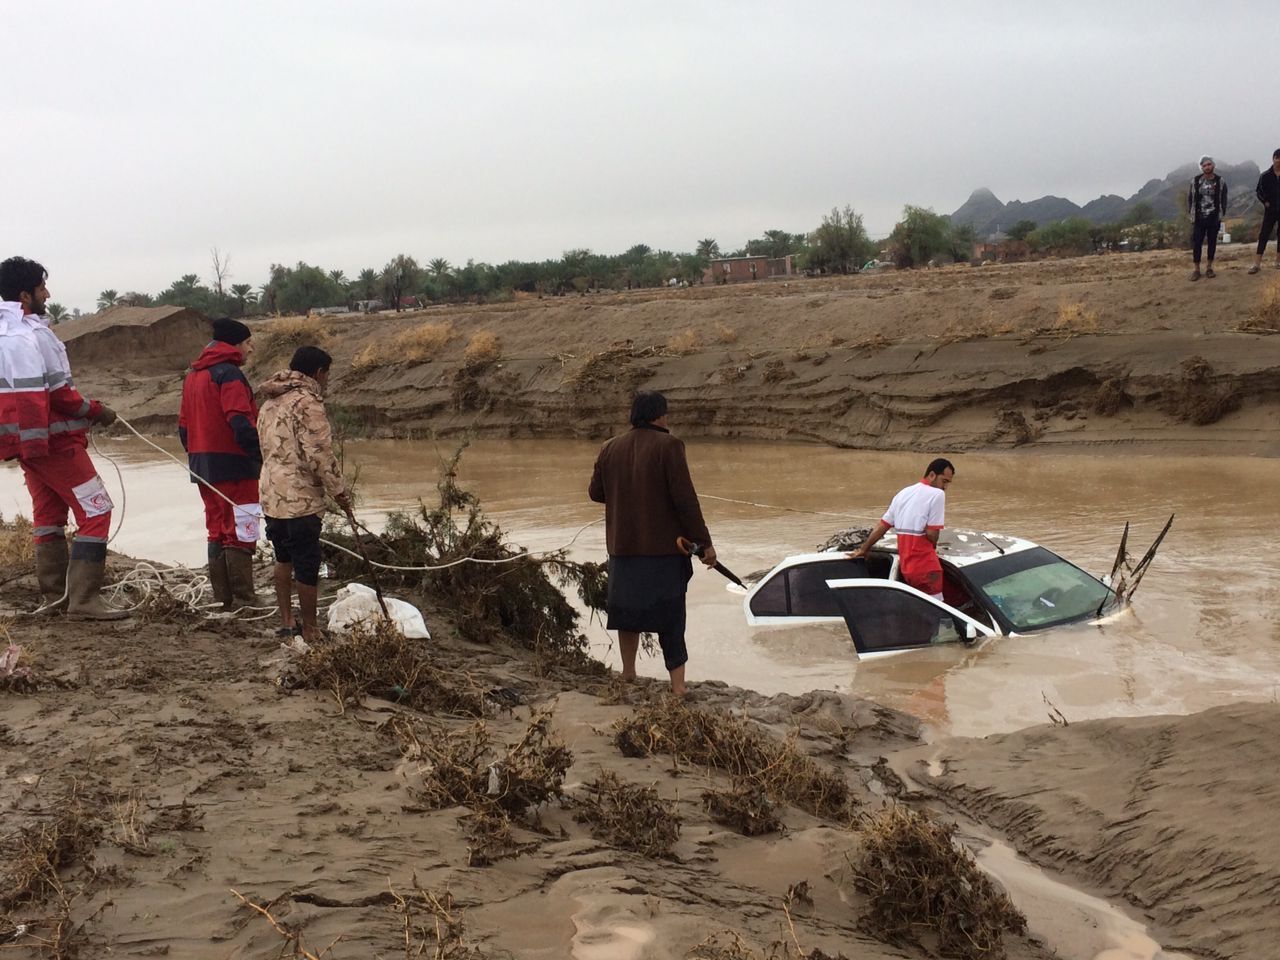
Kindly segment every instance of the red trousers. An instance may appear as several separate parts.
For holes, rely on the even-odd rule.
[[[104,545],[108,542],[113,504],[84,446],[70,446],[49,453],[48,456],[20,461],[33,506],[33,534],[36,543],[52,542],[64,537],[69,509],[74,516],[78,527],[77,541],[84,544],[99,543]]]
[[[208,543],[252,551],[256,548],[260,531],[262,512],[259,500],[259,486],[256,478],[217,482],[213,486],[234,503],[236,507],[201,483],[197,485],[203,501]]]

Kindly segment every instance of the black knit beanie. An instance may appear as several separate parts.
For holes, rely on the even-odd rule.
[[[244,324],[236,320],[224,317],[213,321],[213,340],[222,342],[232,345],[237,345],[249,339],[252,334],[250,329]]]

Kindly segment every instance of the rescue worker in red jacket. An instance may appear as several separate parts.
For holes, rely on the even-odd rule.
[[[179,434],[203,502],[207,532],[209,578],[214,597],[227,610],[261,602],[254,588],[252,562],[259,535],[262,514],[258,481],[262,460],[257,428],[257,408],[251,388],[241,368],[252,352],[251,331],[245,324],[227,317],[213,322],[213,339],[196,359],[184,381],[179,420]]]
[[[50,295],[44,266],[21,256],[0,262],[0,411],[0,460],[19,460],[32,501],[37,577],[46,613],[62,610],[80,619],[117,620],[128,614],[105,606],[101,598],[113,504],[87,452],[87,432],[91,424],[108,425],[116,420],[115,413],[99,401],[86,400],[74,387],[65,348],[42,314]],[[77,531],[70,553],[65,536],[69,510],[76,517]]]

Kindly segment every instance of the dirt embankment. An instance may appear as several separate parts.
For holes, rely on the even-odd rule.
[[[1260,702],[1216,708],[1188,717],[1153,717],[1048,726],[976,740],[951,740],[930,751],[934,765],[921,761],[911,775],[937,790],[947,801],[1007,835],[1018,849],[1038,862],[1139,907],[1164,933],[1163,946],[1210,959],[1275,956],[1280,923],[1274,907],[1280,891],[1280,840],[1273,824],[1279,789],[1275,772],[1280,761],[1280,705]]]
[[[1232,248],[1221,254],[1217,279],[1187,282],[1185,253],[1126,254],[1034,263],[879,273],[842,278],[528,300],[484,307],[437,307],[411,314],[262,322],[251,377],[260,379],[285,362],[294,343],[319,338],[337,359],[331,400],[351,427],[377,435],[605,437],[624,423],[630,392],[639,387],[662,389],[673,402],[673,421],[683,436],[807,440],[843,446],[945,450],[1033,445],[1141,443],[1225,452],[1280,453],[1268,429],[1280,408],[1280,353],[1274,347],[1280,317],[1277,272],[1247,276],[1248,251]],[[76,376],[92,390],[117,403],[125,415],[159,430],[171,429],[178,398],[178,379],[136,378],[130,357],[109,363],[82,365]],[[476,351],[475,336],[497,340]]]

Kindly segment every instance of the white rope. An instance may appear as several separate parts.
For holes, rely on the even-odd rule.
[[[380,569],[407,572],[422,572],[447,569],[464,563],[485,564],[503,564],[553,556],[573,546],[582,533],[590,527],[603,522],[602,517],[582,526],[569,541],[559,547],[535,553],[519,553],[508,557],[492,559],[486,558],[464,557],[442,564],[416,566],[387,564],[366,559],[358,553],[331,541],[321,538],[320,543]],[[137,437],[181,467],[198,482],[207,487],[233,507],[239,506],[212,484],[197,476],[186,464],[141,433],[124,418],[118,416],[117,421],[121,423]]]

